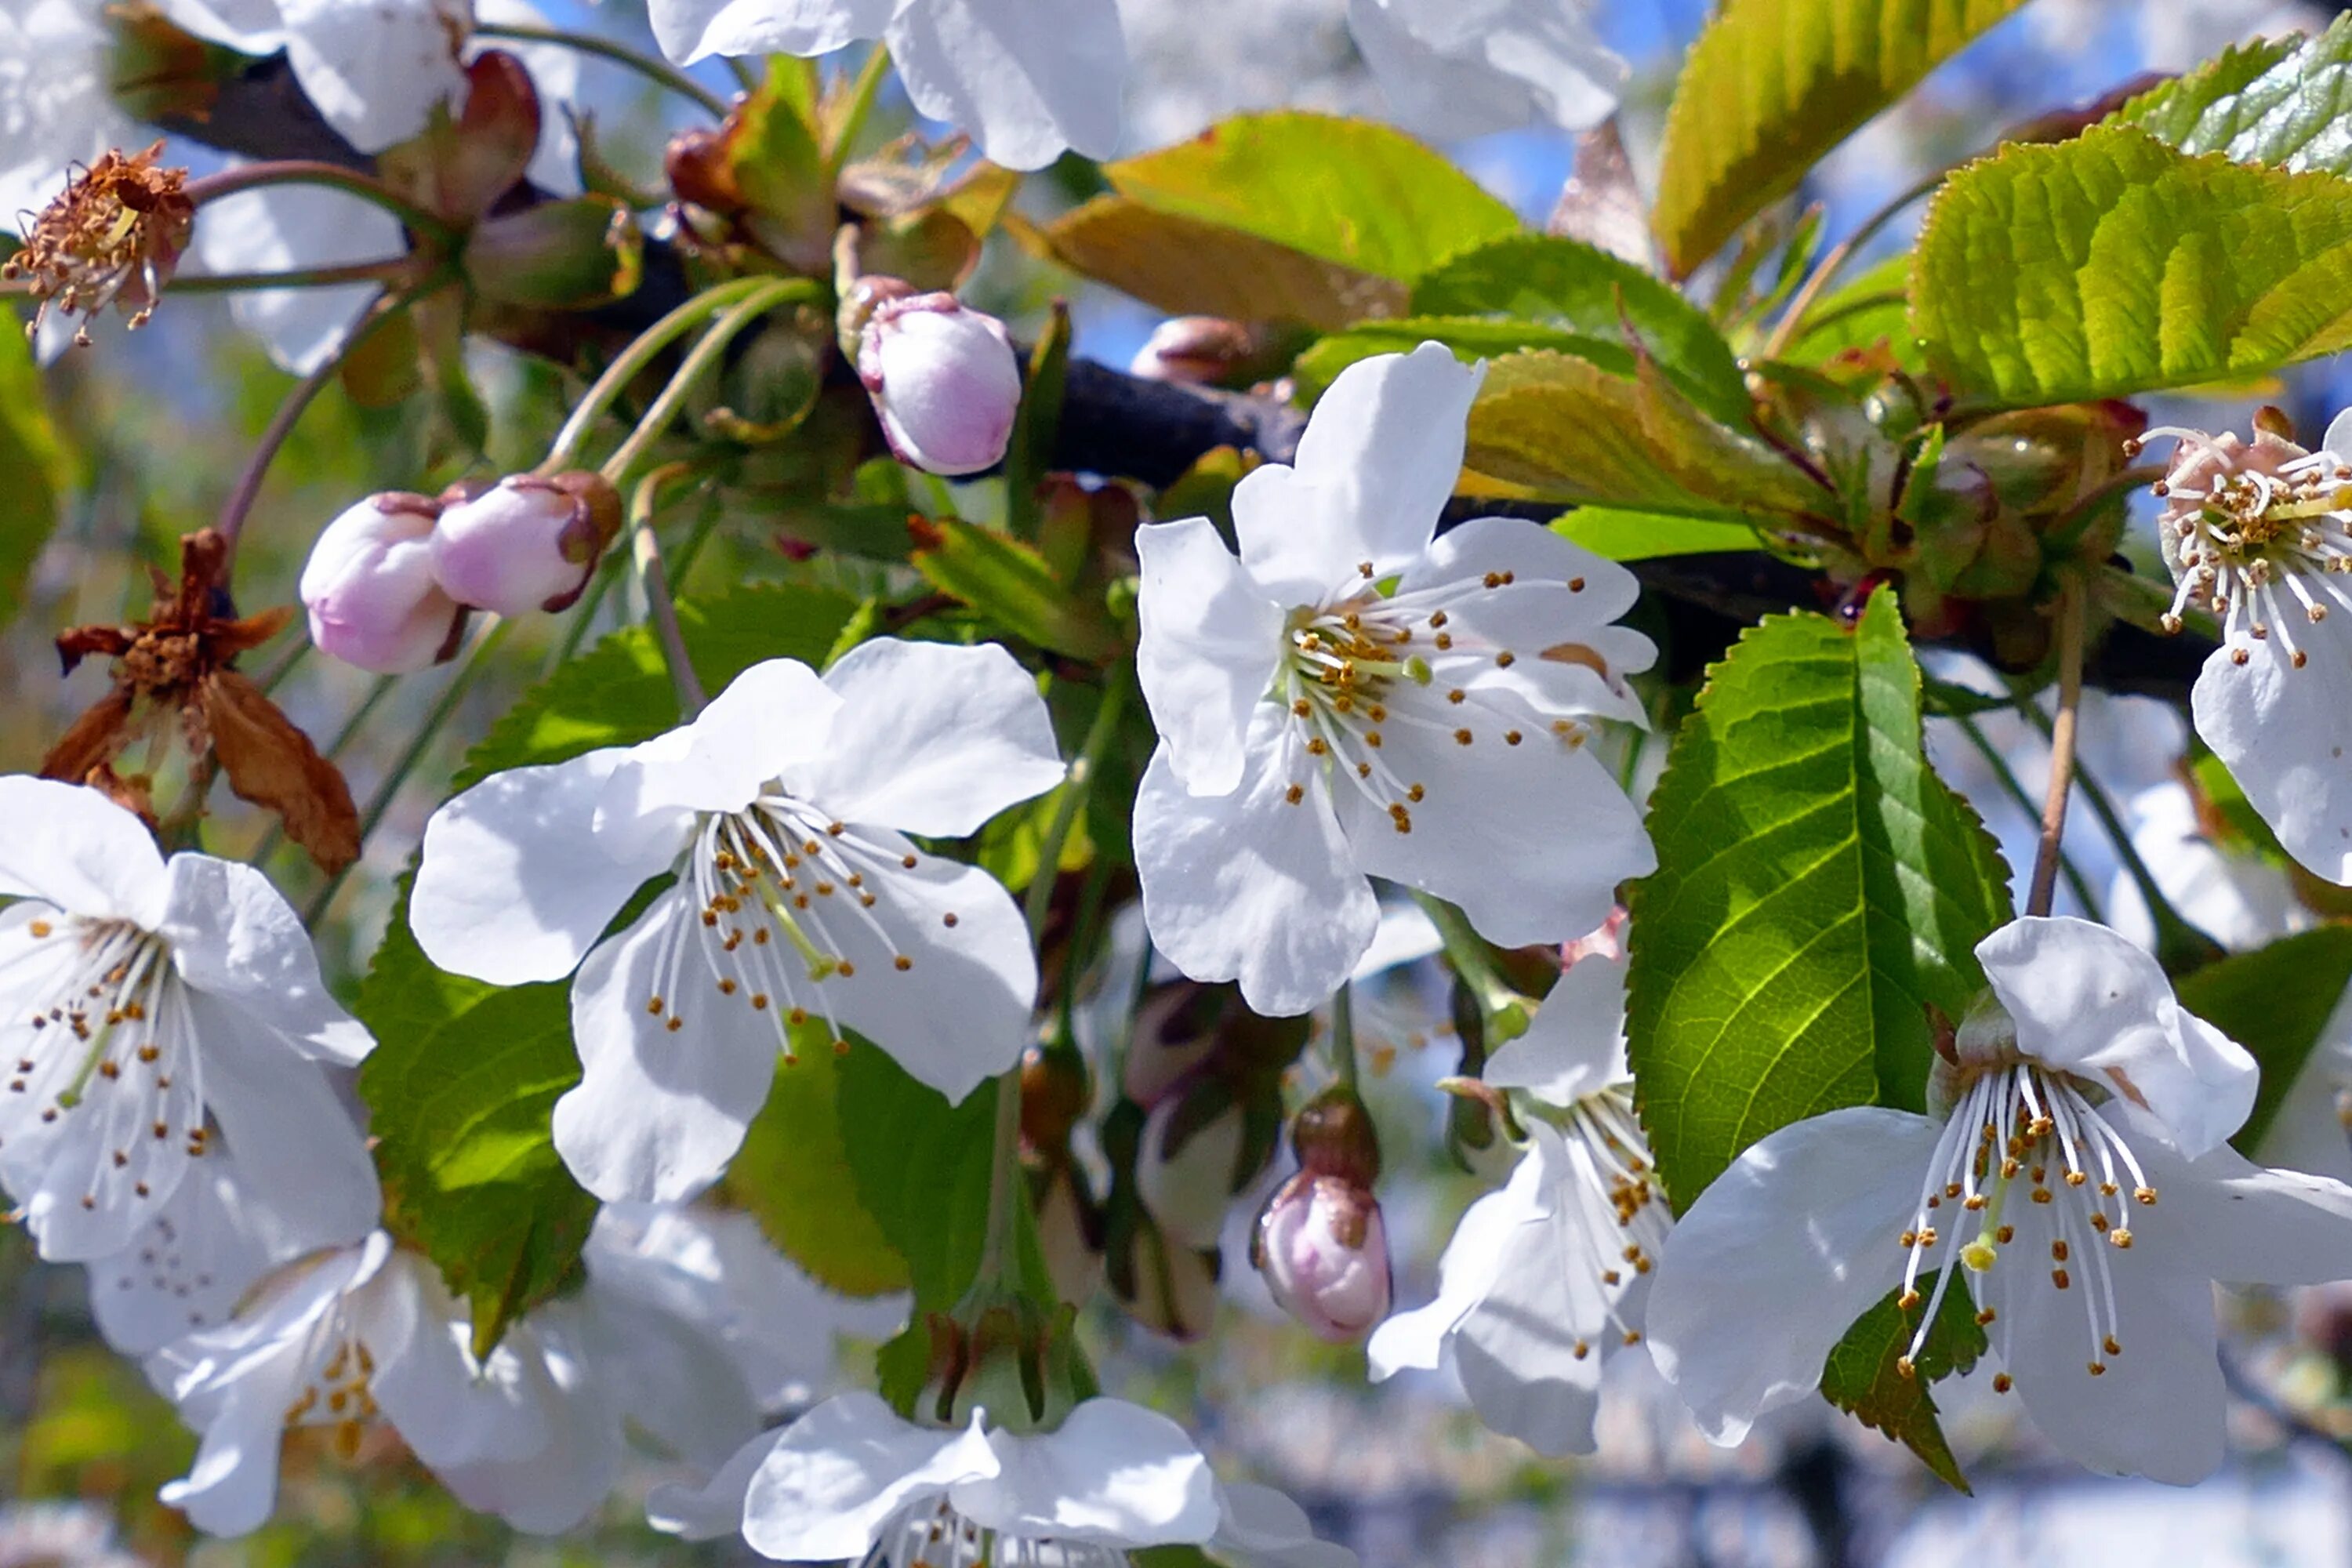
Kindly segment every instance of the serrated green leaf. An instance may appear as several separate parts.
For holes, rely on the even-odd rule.
[[[1819,158],[1923,79],[1935,66],[2021,5],[2024,0],[1727,0],[1687,56],[1667,118],[1654,224],[1673,272],[1687,276],[1754,215],[1792,190]]]
[[[1573,355],[1613,374],[1628,378],[1634,373],[1635,356],[1622,340],[1599,339],[1560,325],[1499,316],[1414,316],[1360,323],[1322,338],[1297,357],[1293,371],[1302,398],[1316,400],[1347,366],[1375,355],[1410,352],[1424,342],[1441,342],[1466,363],[1526,351],[1545,351]]]
[[[1909,1375],[1900,1366],[1917,1326],[1896,1307],[1900,1291],[1891,1292],[1856,1321],[1825,1363],[1821,1388],[1828,1401],[1908,1447],[1937,1477],[1963,1494],[1971,1490],[1940,1428],[1929,1385],[1954,1372],[1969,1371],[1987,1348],[1986,1335],[1974,1319],[1972,1298],[1957,1283],[1947,1294]],[[1934,1292],[1934,1275],[1917,1282],[1923,1295]]]
[[[2133,125],[2187,153],[2217,153],[2241,163],[2352,175],[2352,140],[2345,136],[2344,123],[2352,111],[2352,18],[2341,17],[2316,37],[2257,40],[2228,50],[2197,68],[2131,100],[2108,122]]]
[[[906,1263],[915,1296],[916,1317],[954,1306],[976,1274],[985,1237],[996,1093],[991,1083],[955,1106],[907,1073],[886,1052],[855,1037],[847,1053],[839,1059],[837,1080],[839,1123],[857,1196]]]
[[[2352,926],[2330,924],[2277,941],[2257,950],[2223,958],[2184,977],[2176,987],[2180,1005],[2245,1047],[2262,1068],[2256,1100],[2246,1121],[2231,1142],[2250,1157],[2260,1144],[2352,980]]]
[[[1586,506],[1571,511],[1551,524],[1553,531],[1609,560],[1632,561],[1685,554],[1750,551],[1760,548],[1755,530],[1742,523]]]
[[[1233,118],[1182,143],[1103,166],[1103,174],[1118,193],[1150,207],[1267,240],[1298,253],[1394,281],[1411,283],[1449,256],[1518,230],[1514,213],[1445,157],[1401,132],[1376,123],[1303,111],[1278,111]]]
[[[1936,369],[1962,392],[2020,406],[2095,399],[2267,373],[2352,345],[2352,183],[2333,175],[2245,167],[2217,155],[2189,156],[2131,127],[2100,127],[2062,144],[2015,145],[1954,175],[1932,205],[1916,257],[1912,320]]]
[[[1470,414],[1465,467],[1546,500],[1695,516],[1735,519],[1751,515],[1834,516],[1836,501],[1762,442],[1709,420],[1645,361],[1630,380],[1573,355],[1531,351],[1493,361]]]
[[[1928,1005],[1958,1020],[1983,984],[1972,947],[2009,915],[2006,867],[1973,814],[1930,770],[1924,757],[1917,675],[1892,593],[1878,592],[1853,629],[1812,613],[1770,617],[1748,632],[1710,675],[1673,747],[1648,817],[1662,869],[1633,887],[1627,1037],[1645,1121],[1664,1182],[1678,1208],[1686,1207],[1741,1150],[1780,1126],[1840,1107],[1874,1103],[1920,1110],[1933,1047]]]
[[[571,1280],[596,1205],[572,1180],[553,1150],[549,1121],[554,1100],[580,1078],[570,1034],[568,983],[501,989],[438,970],[425,958],[407,927],[405,883],[353,1007],[379,1042],[360,1073],[360,1093],[369,1107],[392,1226],[432,1258],[454,1290],[471,1303],[477,1343],[487,1350],[516,1318]],[[511,767],[559,762],[603,746],[635,743],[677,722],[676,698],[649,629],[616,632],[538,684],[466,756],[456,788]],[[756,587],[678,610],[696,669],[713,690],[763,657],[793,657],[818,664],[855,605],[844,596],[814,589]]]
[[[846,1296],[871,1296],[907,1289],[912,1282],[906,1261],[862,1200],[852,1168],[839,1105],[841,1071],[827,1029],[814,1020],[794,1032],[794,1061],[780,1065],[769,1098],[722,1180],[727,1194],[757,1218],[768,1239],[821,1283]]]

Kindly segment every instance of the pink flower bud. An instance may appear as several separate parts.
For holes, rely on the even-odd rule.
[[[1277,1303],[1321,1339],[1342,1343],[1362,1339],[1387,1315],[1391,1301],[1391,1265],[1381,1209],[1370,1190],[1339,1177],[1302,1170],[1274,1196],[1259,1217],[1253,1258]]]
[[[298,584],[315,645],[333,658],[378,674],[420,671],[454,654],[466,612],[439,585],[434,574],[429,538],[441,505],[429,497],[385,492],[350,508],[321,531]]]
[[[592,473],[566,473],[549,478],[515,475],[474,496],[454,490],[432,537],[433,568],[444,590],[460,603],[507,616],[562,609],[575,600],[585,586],[599,553],[619,530],[621,506],[610,485]]]
[[[1255,357],[1260,347],[1251,331],[1240,323],[1217,317],[1192,316],[1168,319],[1160,322],[1129,364],[1129,374],[1143,379],[1207,385],[1223,381]]]
[[[979,472],[1004,457],[1022,390],[1018,363],[1003,323],[943,292],[883,300],[863,329],[857,367],[894,452],[904,461],[935,474],[955,476]]]

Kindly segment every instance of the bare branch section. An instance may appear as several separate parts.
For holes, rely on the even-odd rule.
[[[1172,482],[1209,451],[1230,446],[1280,461],[1293,457],[1306,415],[1282,400],[1145,380],[1089,360],[1072,360],[1053,462],[1061,468],[1127,478],[1157,487]],[[1767,613],[1824,606],[1821,576],[1767,555],[1744,552],[1675,556],[1628,563],[1662,607],[1674,675],[1685,678],[1721,657],[1742,628]],[[206,116],[167,119],[162,125],[174,133],[245,157],[316,159],[363,170],[373,164],[324,121],[302,93],[283,57],[257,63],[225,83]],[[2191,634],[2165,638],[2118,624],[2087,663],[2084,679],[2097,687],[2183,702],[2212,643]],[[583,330],[634,333],[686,300],[687,274],[670,247],[649,240],[643,283],[629,299],[579,315]],[[1448,519],[1498,512],[1549,519],[1561,509],[1456,500]]]

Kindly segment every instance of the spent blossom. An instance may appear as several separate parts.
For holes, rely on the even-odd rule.
[[[2088,1468],[2187,1485],[2208,1476],[2222,1458],[2225,1393],[2216,1349],[2213,1283],[2312,1283],[2352,1275],[2352,1189],[2332,1180],[2255,1167],[2226,1144],[2252,1108],[2258,1068],[2242,1047],[2179,1006],[2156,961],[2109,930],[2071,918],[2025,917],[1992,933],[1976,950],[1992,988],[1933,1076],[1930,1116],[1871,1106],[1840,1110],[1785,1126],[1746,1150],[1683,1215],[1656,1272],[1647,1321],[1654,1358],[1713,1439],[1736,1443],[1759,1414],[1812,1394],[1828,1354],[1853,1321],[1893,1289],[1916,1327],[1906,1372],[1956,1279],[1964,1279],[2000,1367],[1992,1387],[2015,1392],[2046,1437]]]
[[[1563,941],[1596,926],[1613,905],[1616,884],[1656,865],[1637,810],[1587,744],[1603,718],[1641,723],[1643,711],[1624,680],[1655,657],[1647,638],[1612,623],[1637,597],[1632,574],[1533,522],[1482,517],[1439,535],[1438,517],[1460,470],[1468,410],[1483,374],[1435,344],[1350,365],[1323,395],[1290,465],[1265,464],[1243,479],[1233,499],[1238,558],[1204,517],[1140,528],[1139,679],[1160,737],[1136,802],[1134,838],[1146,917],[1159,950],[1196,979],[1237,979],[1252,1008],[1272,1016],[1307,1012],[1344,983],[1378,929],[1374,875],[1455,902],[1483,935],[1505,946]]]
[[[926,1082],[956,1100],[1020,1059],[1038,979],[1022,914],[986,872],[917,847],[907,836],[960,838],[1007,807],[1052,787],[1064,774],[1046,710],[1034,681],[1003,649],[876,639],[853,649],[824,677],[789,658],[747,669],[690,723],[646,743],[496,774],[445,805],[428,823],[410,915],[425,954],[451,971],[508,985],[572,973],[573,1032],[585,1076],[555,1108],[555,1145],[586,1188],[607,1200],[675,1201],[719,1175],[768,1094],[779,1052],[791,1060],[795,1028],[813,1027],[835,1049],[856,1029]],[[644,882],[673,871],[677,880],[611,941],[602,932]]]
[[[187,246],[194,225],[195,208],[186,193],[186,170],[160,164],[161,141],[129,157],[110,148],[88,166],[72,169],[61,191],[25,229],[19,251],[0,265],[0,279],[26,280],[37,307],[29,330],[37,332],[49,310],[83,320],[74,341],[86,346],[90,341],[87,323],[112,306],[121,308],[134,329],[150,320]]]

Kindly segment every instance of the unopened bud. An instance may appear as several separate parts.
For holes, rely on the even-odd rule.
[[[1370,1189],[1337,1176],[1302,1170],[1276,1194],[1260,1215],[1252,1257],[1277,1303],[1318,1336],[1334,1342],[1350,1342],[1365,1336],[1387,1315],[1391,1301],[1391,1267],[1384,1226],[1378,1203]]]
[[[1211,316],[1187,316],[1164,320],[1130,363],[1129,374],[1146,380],[1210,385],[1224,380],[1258,353],[1259,346],[1248,329],[1237,321]]]
[[[1166,1095],[1146,1119],[1135,1167],[1138,1194],[1144,1206],[1171,1238],[1183,1246],[1206,1251],[1217,1245],[1237,1182],[1245,1136],[1243,1111],[1222,1084],[1205,1080],[1189,1093]]]
[[[583,590],[599,555],[620,530],[622,505],[610,484],[593,473],[572,471],[548,478],[514,475],[470,498],[458,491],[432,533],[433,568],[443,588],[459,603],[508,616],[566,608]]]
[[[302,572],[298,592],[307,609],[312,641],[325,653],[346,663],[381,674],[415,673],[453,655],[463,623],[465,610],[441,588],[434,574],[430,539],[441,504],[425,496],[386,493],[351,507],[322,531]]]
[[[893,450],[902,460],[931,473],[950,477],[975,473],[993,466],[1004,458],[1022,391],[1019,365],[1004,326],[993,317],[963,306],[951,294],[937,293],[883,300],[863,328],[857,367]]]

